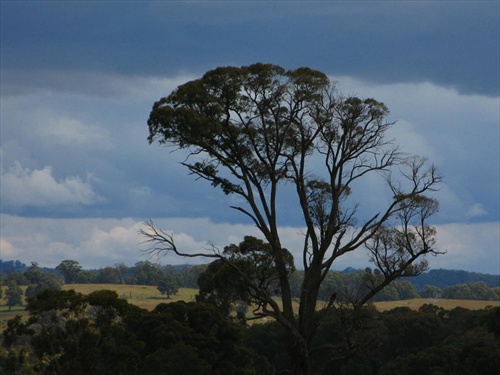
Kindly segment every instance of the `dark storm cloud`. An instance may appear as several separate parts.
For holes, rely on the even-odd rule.
[[[263,60],[291,67],[307,65],[337,75],[352,75],[377,82],[409,82],[428,81],[456,88],[463,92],[499,95],[499,27],[500,6],[498,2],[275,2],[186,2],[2,2],[2,70],[17,71],[18,81],[25,71],[69,70],[108,72],[131,75],[170,75],[185,71],[198,74],[215,66],[232,64],[241,65]],[[16,74],[3,75],[4,84],[15,85]],[[39,80],[38,84],[51,85],[48,81]]]

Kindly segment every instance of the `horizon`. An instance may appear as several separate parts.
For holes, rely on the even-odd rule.
[[[500,274],[491,274],[460,269],[433,268],[429,268],[423,272],[419,275],[413,276],[406,278],[400,278],[399,281],[414,278],[433,271],[465,272],[468,273],[485,275],[486,276],[500,276]],[[168,264],[163,264],[155,262],[151,262],[150,260],[145,260],[157,265],[163,268],[169,267],[180,268],[184,268],[202,266],[207,266],[211,263],[188,264],[190,263]],[[361,271],[365,268],[356,268],[349,266],[342,269],[330,269],[330,272],[347,273]],[[16,259],[12,259],[5,260],[0,257],[0,272],[2,272],[3,263],[8,262],[19,262],[26,268],[32,267]],[[114,264],[104,265],[97,268],[81,268],[82,271],[98,271],[104,268],[115,267],[117,263]],[[42,269],[55,270],[55,267],[49,267],[39,264],[35,265]],[[134,268],[135,264],[131,265],[123,264],[128,268]],[[300,268],[296,268],[297,271],[304,271]],[[62,259],[61,262],[64,260],[69,260],[67,259]]]

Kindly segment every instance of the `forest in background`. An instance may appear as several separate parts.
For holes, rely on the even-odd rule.
[[[178,288],[199,288],[198,280],[201,274],[207,270],[208,265],[161,265],[147,261],[140,261],[130,268],[122,263],[98,269],[84,270],[77,261],[65,260],[57,268],[47,268],[34,263],[29,266],[19,261],[4,261],[0,260],[0,285],[6,286],[13,281],[19,286],[31,286],[38,291],[44,289],[44,282],[50,285],[60,283],[73,284],[92,284],[163,285],[170,286],[163,289],[174,294]],[[419,298],[434,298],[500,301],[500,275],[493,275],[456,270],[435,269],[415,277],[403,278],[394,282],[383,289],[372,301],[392,301]],[[326,300],[333,290],[351,290],[359,287],[367,273],[376,272],[369,269],[361,269],[347,268],[342,271],[330,271],[320,290],[320,298]],[[303,275],[302,270],[296,270],[291,276],[291,283],[293,295],[298,296],[299,290]],[[52,276],[49,282],[43,274]],[[39,284],[37,288],[32,285]]]

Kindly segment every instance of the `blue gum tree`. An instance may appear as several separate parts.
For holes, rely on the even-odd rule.
[[[258,63],[242,67],[220,67],[206,73],[200,78],[181,85],[168,96],[154,103],[148,122],[150,142],[187,150],[190,156],[182,163],[190,173],[228,194],[236,195],[243,204],[231,207],[253,221],[269,245],[269,252],[278,283],[282,304],[277,303],[267,289],[238,269],[238,264],[217,250],[190,254],[177,247],[172,235],[148,221],[142,232],[151,246],[148,251],[159,254],[173,252],[181,256],[199,256],[219,259],[231,265],[240,275],[253,295],[260,299],[260,316],[275,318],[285,328],[294,375],[312,374],[311,359],[317,349],[312,342],[323,314],[316,314],[320,286],[336,260],[358,251],[367,251],[377,272],[375,277],[367,277],[364,288],[352,301],[353,310],[359,309],[388,284],[400,277],[418,275],[427,268],[426,255],[441,253],[434,247],[436,230],[427,221],[438,209],[438,202],[427,194],[435,190],[441,179],[434,166],[421,157],[404,154],[393,140],[387,138],[387,131],[395,124],[387,121],[388,109],[384,104],[375,100],[341,95],[324,73],[307,68],[288,70],[276,65]],[[279,223],[283,218],[283,200],[277,198],[292,185],[295,202],[287,200],[286,205],[295,204],[305,231],[301,259],[304,277],[301,287],[298,312],[294,311],[287,250],[283,248]],[[371,213],[360,215],[363,195],[353,196],[358,183],[374,176],[381,177],[387,192],[385,205]],[[331,298],[324,309],[325,313],[334,308],[336,292],[332,292]]]

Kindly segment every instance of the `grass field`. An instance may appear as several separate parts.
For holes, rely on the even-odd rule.
[[[155,286],[129,285],[103,284],[71,284],[63,286],[63,290],[68,290],[73,289],[78,292],[85,294],[98,290],[111,290],[116,291],[120,298],[124,298],[130,303],[146,309],[151,310],[159,304],[163,302],[168,302],[183,301],[188,302],[195,301],[195,297],[198,289],[180,288],[178,294],[173,296],[168,300],[160,293]],[[451,300],[447,299],[413,299],[410,300],[379,302],[374,303],[378,310],[383,311],[389,310],[399,307],[408,307],[417,311],[423,304],[432,304],[445,309],[452,309],[458,306],[472,310],[483,309],[489,306],[500,307],[500,301]],[[7,321],[18,315],[26,317],[25,305],[12,307],[10,313],[5,300],[0,300],[0,324],[1,330],[5,329]]]
[[[159,304],[163,302],[168,302],[183,301],[188,302],[195,301],[195,296],[199,290],[196,289],[180,288],[177,294],[168,299],[158,291],[155,286],[131,285],[103,284],[73,284],[71,285],[64,285],[63,290],[73,289],[78,292],[85,294],[88,294],[96,290],[111,290],[117,292],[118,296],[125,299],[130,303],[149,310],[153,309]]]

